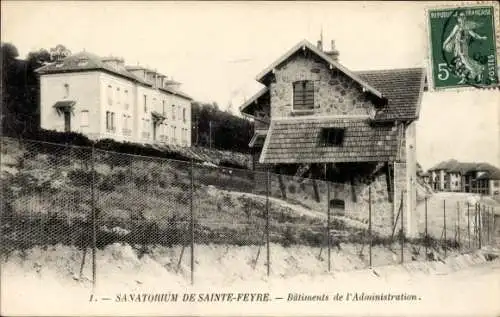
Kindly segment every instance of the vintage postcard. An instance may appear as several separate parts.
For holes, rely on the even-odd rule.
[[[2,316],[116,316],[231,316],[500,316],[500,53],[499,4],[495,1],[346,2],[112,1],[1,1],[1,61],[2,88],[0,152],[0,307]]]

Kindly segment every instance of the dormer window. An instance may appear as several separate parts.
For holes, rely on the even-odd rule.
[[[319,146],[325,147],[334,146],[342,146],[343,141],[345,132],[345,129],[341,128],[322,128],[321,131],[320,135]]]
[[[302,81],[297,81],[293,83],[293,111],[309,111],[314,109],[314,82],[309,80],[304,80]]]

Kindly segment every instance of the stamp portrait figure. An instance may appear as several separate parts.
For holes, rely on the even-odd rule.
[[[461,77],[459,84],[465,83],[467,80],[481,82],[484,66],[472,58],[469,54],[469,45],[472,40],[486,40],[488,36],[483,36],[476,33],[474,29],[478,27],[478,23],[466,20],[465,14],[463,11],[458,13],[456,23],[452,30],[443,43],[443,48],[446,52],[454,54],[450,65],[454,68],[453,70],[457,75]]]

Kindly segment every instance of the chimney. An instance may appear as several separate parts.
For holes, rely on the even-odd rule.
[[[339,56],[339,52],[335,47],[335,41],[333,40],[331,40],[331,50],[324,53],[327,55],[333,60],[338,62]]]
[[[323,51],[322,42],[323,41],[319,40],[317,42],[317,48],[321,51]]]

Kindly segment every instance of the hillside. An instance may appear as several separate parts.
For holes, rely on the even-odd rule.
[[[191,179],[189,162],[140,157],[94,150],[95,165],[90,158],[92,153],[86,148],[30,143],[21,144],[11,139],[4,139],[2,145],[1,180],[9,186],[2,186],[2,212],[4,247],[22,249],[41,244],[56,244],[77,245],[88,243],[92,205],[98,212],[98,243],[100,247],[118,241],[139,245],[159,244],[168,246],[188,243],[190,236],[191,202],[195,218],[195,237],[201,243],[225,243],[240,245],[260,245],[265,243],[264,230],[266,226],[266,199],[260,186],[256,186],[258,176],[246,170],[223,169],[201,164],[193,164],[193,196],[190,195]],[[287,245],[298,243],[308,245],[326,245],[325,231],[326,221],[324,211],[305,211],[304,207],[291,202],[285,203],[276,197],[269,200],[270,241]],[[338,218],[332,221],[332,230],[339,231],[340,239],[362,240],[366,235],[366,225]],[[297,186],[294,196],[305,198],[302,202],[312,201],[311,186]],[[112,230],[118,227],[128,233],[122,237]],[[273,193],[280,192],[274,181],[271,189]],[[93,165],[96,172],[94,176],[90,173]]]
[[[191,220],[193,215],[195,243],[203,245],[264,246],[267,240],[266,229],[269,220],[269,243],[286,247],[297,246],[315,248],[319,258],[327,246],[326,183],[315,180],[271,175],[268,200],[262,185],[263,174],[256,174],[247,170],[214,167],[204,164],[127,155],[98,150],[90,151],[86,148],[25,142],[21,143],[5,137],[2,141],[1,181],[9,186],[2,186],[2,253],[9,253],[15,250],[26,250],[38,246],[57,245],[76,246],[91,245],[91,212],[93,206],[97,213],[97,245],[100,249],[117,242],[129,244],[141,256],[149,253],[157,246],[170,248],[189,245],[191,241]],[[333,213],[329,235],[332,248],[339,251],[353,249],[360,262],[367,266],[368,224],[346,215]],[[373,228],[372,244],[380,248],[380,263],[392,263],[399,260],[398,240],[393,241],[383,234],[391,229],[379,227],[374,223]],[[440,230],[439,206],[433,204],[429,214],[434,218],[429,223],[432,238],[428,241],[434,253],[433,258],[440,258],[443,251],[439,246]],[[405,242],[405,259],[425,258],[421,239]],[[423,219],[423,211],[419,207],[420,219]],[[448,239],[455,239],[450,232]],[[267,216],[266,204],[270,212]]]

